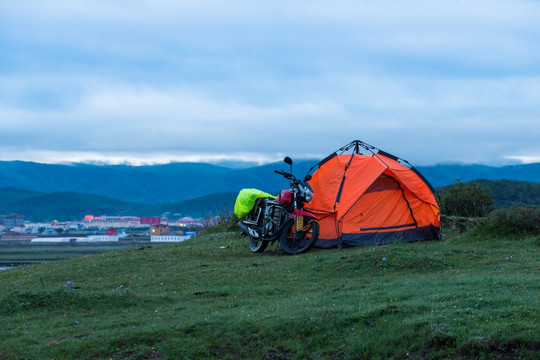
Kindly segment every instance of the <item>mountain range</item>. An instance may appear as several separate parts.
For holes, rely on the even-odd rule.
[[[47,193],[56,192],[67,192],[86,193],[111,197],[123,201],[150,204],[176,202],[217,193],[237,192],[243,188],[256,188],[269,192],[275,192],[289,184],[272,170],[289,170],[288,164],[274,163],[243,169],[231,168],[202,163],[177,163],[143,166],[71,164],[67,165],[50,164],[16,161],[0,161],[0,188],[9,187]],[[458,179],[465,181],[481,179],[494,180],[502,179],[540,182],[540,163],[497,167],[482,165],[437,165],[416,168],[430,181],[434,188],[452,184]],[[307,173],[310,168],[317,164],[317,160],[301,160],[294,163],[293,172],[300,177]]]
[[[247,168],[233,168],[202,163],[174,163],[163,165],[133,166],[126,165],[50,164],[16,161],[0,161],[0,214],[17,213],[44,219],[59,218],[66,219],[73,218],[77,219],[86,214],[132,215],[147,216],[168,212],[197,217],[213,214],[232,208],[236,194],[243,188],[256,188],[275,194],[289,182],[272,170],[289,170],[289,166],[282,162]],[[435,188],[453,184],[457,180],[466,181],[482,179],[491,180],[518,180],[533,183],[540,183],[540,163],[494,167],[483,165],[437,165],[417,168]],[[305,174],[316,164],[317,160],[301,160],[294,163],[293,172],[299,176]],[[533,191],[538,191],[538,186],[532,186]]]

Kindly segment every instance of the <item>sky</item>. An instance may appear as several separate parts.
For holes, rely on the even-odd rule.
[[[412,0],[256,1],[129,0],[101,1],[20,0],[0,2],[0,160],[20,160],[46,163],[77,162],[146,164],[179,161],[199,162],[248,161],[262,164],[288,157],[319,159],[357,139],[421,166],[443,163],[479,163],[493,165],[540,162],[540,1],[458,0],[441,2]]]

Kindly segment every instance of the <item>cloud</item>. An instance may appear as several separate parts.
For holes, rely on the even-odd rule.
[[[505,157],[511,160],[516,160],[524,164],[536,163],[540,163],[540,156],[507,156]]]
[[[163,153],[170,153],[170,159],[180,159],[175,153],[212,153],[222,155],[247,152],[263,158],[278,158],[282,152],[323,156],[356,137],[415,162],[463,161],[463,153],[474,154],[481,161],[488,161],[496,153],[499,157],[520,156],[519,147],[522,143],[535,143],[540,134],[537,129],[540,94],[536,79],[515,78],[496,81],[483,79],[451,79],[385,78],[364,76],[352,79],[318,79],[322,88],[330,88],[337,92],[325,95],[323,103],[319,91],[302,90],[303,96],[291,98],[290,102],[276,101],[261,104],[230,100],[218,93],[206,93],[197,88],[163,88],[93,81],[83,87],[85,95],[62,107],[45,110],[2,107],[0,117],[10,121],[0,121],[1,144],[19,148],[20,152],[31,146],[43,153],[49,150],[91,154],[114,152],[110,159],[117,158],[122,151],[128,158],[149,157],[148,152],[160,153],[156,158],[164,158]],[[291,84],[290,92],[300,91],[305,85]]]
[[[81,150],[122,151],[189,151],[229,151],[240,152],[260,147],[262,139],[268,137],[267,150],[276,152],[288,136],[276,136],[272,141],[272,134],[291,129],[294,122],[304,123],[308,120],[315,122],[339,116],[340,108],[332,103],[300,103],[269,107],[261,107],[231,102],[221,102],[199,93],[173,89],[161,90],[154,89],[106,86],[100,91],[88,94],[72,109],[56,111],[23,111],[15,109],[4,109],[0,111],[1,117],[12,121],[0,123],[1,137],[13,146],[20,142],[23,148],[27,146],[23,139],[31,140],[43,149],[70,150],[75,143]],[[57,134],[48,130],[55,129]]]
[[[434,3],[429,1],[396,2],[348,1],[295,1],[286,3],[239,1],[112,1],[22,1],[0,3],[0,47],[4,50],[0,62],[0,151],[6,160],[9,155],[58,159],[92,158],[120,162],[123,157],[133,162],[167,158],[182,159],[247,156],[273,160],[285,153],[300,156],[323,156],[354,139],[363,140],[419,164],[452,161],[496,162],[505,159],[524,159],[540,157],[538,121],[540,105],[540,3],[529,1],[483,1]]]

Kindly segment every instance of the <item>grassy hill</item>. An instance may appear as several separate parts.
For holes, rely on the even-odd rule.
[[[540,206],[540,183],[536,182],[528,182],[508,180],[476,180],[482,185],[490,188],[493,198],[498,206],[503,207],[507,207],[516,202],[532,205]]]
[[[130,209],[136,204],[129,203],[102,196],[96,195],[66,192],[47,193],[31,192],[26,192],[24,197],[17,199],[12,193],[21,191],[16,189],[5,188],[0,190],[0,199],[7,197],[12,197],[11,201],[2,201],[0,205],[0,213],[13,213],[24,214],[27,219],[42,220],[61,220],[82,219],[85,214],[117,214]]]
[[[0,359],[40,358],[115,359],[420,359],[536,359],[540,348],[540,276],[539,237],[496,239],[479,236],[446,234],[444,241],[328,250],[315,249],[301,256],[284,256],[274,245],[262,254],[251,254],[245,238],[239,238],[237,231],[227,232],[214,227],[210,232],[183,243],[145,247],[2,271],[0,279]]]
[[[159,215],[169,211],[172,214],[178,213],[184,216],[199,217],[207,217],[221,215],[223,212],[232,211],[237,194],[238,193],[217,193],[203,196],[175,203],[170,203],[150,205],[143,205],[142,208],[141,215],[150,214],[154,214]]]
[[[540,208],[540,183],[534,182],[528,182],[512,180],[472,180],[489,189],[497,207],[508,207],[515,203],[521,203],[529,205],[534,205]],[[451,185],[435,189],[438,193],[442,193],[448,189]]]
[[[178,202],[157,204],[146,204],[127,202],[104,196],[89,194],[66,192],[44,193],[11,188],[0,188],[0,214],[16,213],[25,215],[26,219],[36,221],[55,220],[65,220],[82,219],[86,214],[103,215],[115,215],[158,216],[167,212],[172,214],[179,213],[185,216],[202,217],[219,214],[224,211],[232,209],[237,193],[229,193],[213,194]]]

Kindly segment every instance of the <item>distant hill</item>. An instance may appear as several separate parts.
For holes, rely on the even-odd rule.
[[[27,220],[39,221],[64,220],[81,220],[86,214],[101,215],[123,215],[146,216],[159,216],[166,213],[195,217],[206,217],[220,214],[224,211],[232,210],[237,193],[224,193],[207,195],[200,197],[172,203],[150,204],[133,203],[99,195],[68,192],[45,193],[11,188],[0,188],[0,214],[7,214],[12,213],[23,214]]]
[[[115,215],[123,212],[133,207],[133,204],[110,198],[98,195],[67,192],[60,192],[48,193],[34,192],[11,188],[2,188],[0,191],[0,213],[15,213],[25,215],[25,218],[38,221],[45,220],[68,220],[75,219],[80,220],[87,214],[95,214],[99,215],[104,214]]]
[[[288,170],[288,165],[281,162],[247,168],[238,168],[238,163],[232,168],[201,163],[177,163],[147,166],[74,164],[70,165],[54,165],[17,161],[0,161],[0,188],[9,187],[45,193],[79,193],[101,195],[129,203],[152,204],[174,203],[217,193],[237,193],[243,188],[257,188],[267,192],[274,193],[288,185],[287,181],[272,171],[277,169]],[[438,165],[418,168],[434,187],[438,187],[453,184],[457,178],[464,181],[480,179],[495,180],[516,180],[532,182],[540,182],[540,163],[536,164],[495,167],[480,165]],[[316,164],[318,160],[303,160],[295,162],[293,172],[301,178]]]
[[[515,203],[520,203],[540,207],[540,183],[519,181],[515,180],[488,180],[483,179],[479,180],[472,180],[490,189],[493,199],[498,207],[508,207]],[[442,193],[452,185],[436,188],[436,192]]]
[[[480,179],[493,180],[517,180],[529,182],[540,182],[540,163],[520,165],[512,165],[499,167],[495,167],[483,165],[441,165],[416,167],[430,182],[435,187],[437,187],[454,184],[458,178],[462,182]]]
[[[517,202],[525,204],[540,206],[540,183],[528,182],[509,180],[477,180],[477,182],[489,188],[490,188],[493,198],[498,206],[503,207],[508,207]]]
[[[100,215],[160,216],[168,212],[172,216],[179,213],[183,216],[200,217],[207,217],[221,214],[225,211],[232,212],[237,193],[233,192],[211,194],[182,201],[156,204],[147,204],[124,201],[99,195],[69,192],[61,192],[47,193],[10,188],[0,188],[0,214],[16,213],[25,215],[25,219],[37,221],[55,220],[80,220],[87,214]],[[512,180],[477,180],[484,186],[490,188],[492,195],[498,206],[505,207],[509,206],[516,202],[540,206],[540,183],[527,182]],[[442,190],[446,187],[438,187],[437,192]]]
[[[212,193],[219,192],[208,188],[210,179],[219,178],[234,170],[207,164],[191,163],[178,163],[151,166],[99,165],[78,164],[68,165],[54,165],[15,161],[13,162],[0,162],[0,187],[11,187],[49,193],[54,192],[68,192],[89,193],[113,197],[120,200],[131,202],[154,203],[183,200]]]
[[[124,201],[142,203],[153,203],[176,202],[216,193],[239,192],[242,188],[249,187],[261,188],[266,191],[275,191],[288,185],[288,181],[273,173],[273,169],[289,169],[285,163],[270,164],[246,169],[234,169],[199,163],[175,163],[163,165],[143,166],[74,164],[70,165],[53,165],[16,161],[10,162],[0,161],[0,187],[9,187],[47,193],[58,192],[66,192],[89,193],[111,197]],[[299,161],[295,166],[295,173],[304,175],[313,164],[313,161]]]

